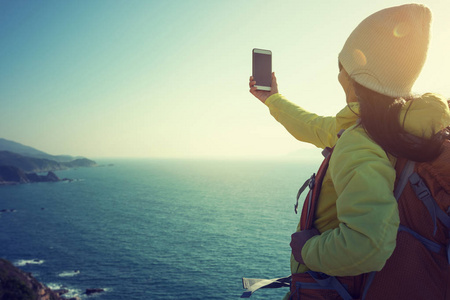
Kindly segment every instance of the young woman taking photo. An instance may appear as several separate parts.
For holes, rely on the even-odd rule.
[[[256,82],[250,77],[250,92],[269,108],[271,115],[279,122],[299,141],[311,143],[320,148],[334,148],[320,191],[314,218],[314,228],[300,231],[300,223],[292,238],[291,271],[293,275],[292,291],[285,298],[297,299],[341,299],[333,296],[311,294],[308,298],[306,289],[293,287],[296,277],[308,276],[310,270],[332,276],[349,277],[382,270],[394,251],[400,222],[398,206],[393,193],[396,176],[395,166],[398,158],[404,158],[417,162],[433,161],[440,155],[449,136],[450,114],[447,100],[440,95],[429,93],[419,96],[411,94],[411,89],[423,66],[426,58],[430,35],[431,11],[421,4],[407,4],[378,11],[361,22],[349,36],[338,57],[339,74],[338,79],[345,92],[347,105],[334,117],[323,117],[309,112],[289,101],[278,92],[276,77],[272,73],[272,90],[268,92],[256,90]],[[399,284],[399,290],[410,288]],[[358,294],[351,297],[359,298],[363,296]],[[315,100],[320,101],[320,93]]]

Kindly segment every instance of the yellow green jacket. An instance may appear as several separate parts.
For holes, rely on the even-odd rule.
[[[359,103],[350,103],[334,117],[324,117],[311,113],[292,103],[279,94],[274,94],[267,99],[265,103],[269,108],[272,116],[279,122],[298,140],[311,143],[320,148],[335,147],[327,172],[324,179],[316,213],[315,227],[322,233],[307,241],[302,250],[302,256],[306,265],[299,265],[291,255],[291,273],[305,272],[309,269],[336,276],[350,276],[368,272],[381,270],[395,248],[399,219],[397,203],[393,195],[395,176],[395,158],[388,154],[377,144],[370,139],[362,127],[357,125],[359,107]],[[406,115],[405,130],[418,136],[429,136],[434,132],[450,125],[450,114],[447,101],[440,96],[433,94],[426,94],[414,100]],[[346,130],[338,140],[337,133],[342,129]],[[404,119],[404,111],[400,117]]]

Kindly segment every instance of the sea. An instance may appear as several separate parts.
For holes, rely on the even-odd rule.
[[[35,183],[0,187],[0,210],[8,210],[0,214],[0,257],[8,260],[52,289],[68,289],[66,296],[97,300],[190,299],[238,299],[243,291],[242,278],[273,278],[289,276],[290,236],[295,230],[300,217],[293,212],[298,189],[317,169],[320,162],[316,159],[231,160],[161,159],[111,159],[98,162],[101,167],[71,169],[55,173],[60,177],[74,180],[54,183]],[[250,299],[282,299],[288,288],[257,290]],[[105,289],[102,293],[86,295],[85,290],[92,288]]]

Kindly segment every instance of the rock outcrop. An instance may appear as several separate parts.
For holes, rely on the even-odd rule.
[[[99,288],[92,288],[90,289],[86,289],[85,295],[86,293],[86,295],[90,295],[92,294],[104,292],[106,290]]]
[[[97,166],[97,163],[95,161],[85,158],[80,158],[69,162],[65,162],[59,163],[62,165],[68,168],[87,167],[93,167]]]
[[[18,167],[12,166],[0,166],[0,185],[16,184],[38,182],[55,182],[65,180],[70,180],[66,178],[61,179],[54,173],[50,171],[45,175],[39,175],[35,173],[26,173]]]
[[[10,182],[13,183],[25,183],[29,182],[29,179],[28,179],[26,174],[20,169],[16,167],[12,166],[0,166],[0,182],[6,183]]]
[[[50,289],[38,281],[29,273],[27,273],[17,268],[8,261],[0,258],[0,299],[23,300],[68,300],[61,297]]]

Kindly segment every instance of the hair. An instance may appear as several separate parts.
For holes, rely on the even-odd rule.
[[[354,81],[355,92],[360,106],[360,124],[371,138],[387,152],[397,157],[403,157],[413,161],[420,162],[432,161],[440,155],[443,150],[443,142],[450,139],[450,127],[441,130],[431,137],[420,137],[410,134],[405,130],[404,125],[407,113],[414,101],[414,98],[402,99],[404,98],[394,98],[378,93],[363,86]],[[404,119],[400,122],[400,114],[402,110],[407,110]]]

